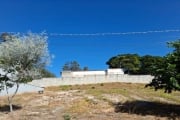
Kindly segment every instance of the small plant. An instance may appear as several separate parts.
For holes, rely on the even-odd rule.
[[[69,85],[65,85],[60,87],[62,91],[63,90],[66,91],[64,90],[68,90],[72,87]]]
[[[100,86],[104,86],[103,82],[102,84],[101,82]]]
[[[69,114],[64,114],[63,116],[64,120],[70,120],[71,118]]]
[[[92,85],[91,89],[95,89],[94,85],[93,87]]]

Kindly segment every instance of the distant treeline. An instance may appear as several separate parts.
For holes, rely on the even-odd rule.
[[[173,51],[169,53],[165,56],[161,57],[162,56],[152,56],[150,55],[140,56],[137,54],[121,54],[113,57],[109,59],[106,63],[109,67],[110,68],[123,68],[127,74],[149,74],[154,76],[154,77],[153,81],[149,84],[149,86],[153,86],[155,89],[155,90],[159,89],[164,88],[166,93],[167,92],[169,93],[173,90],[180,90],[180,39],[177,40],[172,42],[169,42],[167,43],[168,47],[174,48],[173,49]]]
[[[125,73],[130,74],[142,74],[144,75],[149,74],[153,74],[153,70],[162,63],[166,59],[163,57],[159,56],[155,56],[149,55],[141,56],[137,54],[121,54],[116,56],[115,56],[109,59],[106,63],[109,67],[110,68],[123,68],[125,71]]]

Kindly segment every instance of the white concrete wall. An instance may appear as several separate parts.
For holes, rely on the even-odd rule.
[[[105,71],[62,71],[61,76],[64,77],[81,77],[91,75],[105,75],[114,74],[115,76],[115,74],[119,75],[120,74],[124,74],[124,73],[123,69],[118,68],[114,68],[112,69],[108,69]]]
[[[107,73],[104,71],[73,71],[75,72],[71,72],[72,76],[72,77],[76,77],[80,76],[81,78],[81,76],[94,75],[105,75]]]
[[[26,92],[37,92],[38,94],[38,91],[42,91],[45,89],[43,88],[35,85],[27,84],[20,84],[19,87],[17,94],[18,94]],[[10,95],[14,94],[15,90],[16,90],[16,86],[13,87],[9,89],[8,90],[8,91]],[[0,92],[0,96],[2,96],[7,95],[5,90],[3,90]]]
[[[35,85],[43,87],[55,86],[66,85],[79,85],[88,84],[105,83],[117,82],[132,83],[142,83],[146,84],[151,82],[154,77],[149,75],[92,75],[87,75],[89,76],[79,77],[73,77],[57,78],[44,78],[41,80],[35,80],[28,84],[30,84]]]
[[[19,93],[28,92],[36,92],[44,90],[45,89],[41,87],[57,86],[68,85],[78,85],[89,84],[106,83],[118,82],[129,83],[142,83],[146,84],[151,82],[154,77],[150,75],[117,75],[112,74],[108,75],[89,75],[78,77],[71,77],[53,78],[45,78],[38,80],[32,80],[34,81],[27,83],[29,84],[21,84],[19,88],[18,95]],[[9,89],[10,94],[14,93],[15,89],[15,87]],[[1,91],[0,94],[0,96],[5,95],[6,95],[5,91]]]
[[[108,75],[111,74],[124,74],[124,73],[123,69],[116,68],[118,69],[114,68],[112,69],[107,69],[107,73]]]

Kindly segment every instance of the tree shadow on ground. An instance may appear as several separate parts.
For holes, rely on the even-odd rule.
[[[4,106],[0,106],[0,112],[10,112],[10,110],[9,105],[2,105]],[[19,110],[23,108],[22,107],[17,105],[13,105],[13,111]]]
[[[178,118],[180,119],[180,105],[172,104],[162,103],[158,102],[142,101],[128,101],[124,103],[117,103],[112,105],[115,107],[115,112],[119,112],[133,114],[143,115],[143,116],[147,115],[151,115],[163,117],[169,117],[167,118],[172,119],[174,120]]]

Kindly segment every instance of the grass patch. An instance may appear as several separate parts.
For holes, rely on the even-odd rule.
[[[100,83],[102,84],[98,84],[80,85],[72,85],[74,86],[69,85],[65,86],[53,87],[46,88],[46,90],[55,91],[78,90],[84,90],[86,93],[94,96],[101,99],[102,95],[105,94],[118,94],[116,95],[120,94],[126,97],[132,98],[131,97],[131,95],[135,95],[136,96],[141,97],[148,100],[156,100],[155,97],[159,97],[164,99],[166,100],[173,101],[177,103],[180,103],[180,97],[179,99],[180,93],[179,91],[174,91],[170,94],[164,93],[164,90],[153,91],[155,90],[151,88],[145,88],[145,84],[139,84],[121,83]]]
[[[62,86],[56,87],[52,86],[54,87],[48,87],[44,89],[47,91],[65,91],[72,90],[72,86],[70,85],[64,85]]]
[[[91,103],[87,100],[83,99],[75,101],[74,101],[71,107],[67,109],[69,110],[66,111],[73,113],[83,113],[88,111],[88,107],[90,104]]]
[[[63,115],[64,120],[71,120],[71,116],[70,115],[66,113],[66,114]]]
[[[149,120],[159,118],[165,119],[164,117],[172,119],[180,118],[180,91],[174,91],[170,94],[164,93],[164,90],[159,90],[155,92],[153,88],[145,88],[145,84],[138,84],[116,83],[105,83],[101,84],[77,85],[71,85],[52,87],[45,88],[44,94],[32,93],[26,93],[15,96],[13,104],[22,107],[13,115],[9,117],[3,112],[0,114],[10,120],[13,119],[19,119],[18,115],[19,116],[23,116],[28,117],[22,119],[36,119],[36,117],[43,119],[50,119],[49,116],[55,119],[54,114],[59,118],[66,120],[71,119],[86,119],[92,117],[93,120],[97,120],[106,118],[110,120],[113,118],[116,119],[127,119],[127,115],[129,119],[134,119],[135,116],[138,119],[144,119]],[[7,97],[0,97],[0,103],[1,111],[5,111],[7,108]],[[61,92],[65,90],[67,92]],[[42,112],[44,114],[38,114]],[[120,112],[120,114],[116,113]]]

